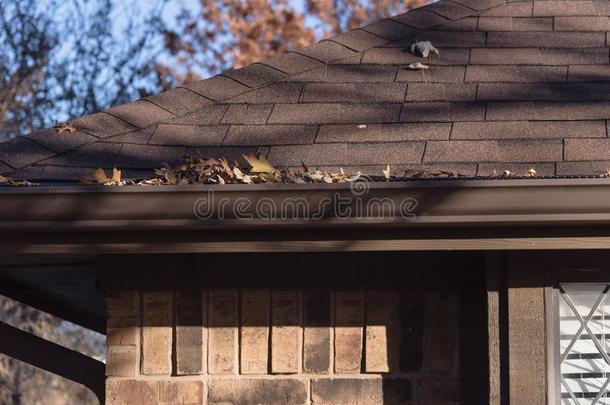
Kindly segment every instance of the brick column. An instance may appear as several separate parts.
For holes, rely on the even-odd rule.
[[[107,295],[108,323],[107,404],[255,405],[314,405],[429,404],[440,396],[444,402],[459,402],[457,355],[458,322],[455,313],[459,304],[456,293],[423,292],[388,290],[324,290],[320,291],[278,290],[183,290],[150,292],[111,292]]]

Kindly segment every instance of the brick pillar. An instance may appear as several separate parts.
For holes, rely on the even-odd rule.
[[[457,355],[458,322],[455,314],[459,303],[455,292],[423,292],[388,290],[324,290],[320,291],[274,290],[183,290],[155,292],[110,292],[107,297],[108,329],[107,404],[255,405],[314,405],[429,404],[440,397],[445,402],[459,402]]]

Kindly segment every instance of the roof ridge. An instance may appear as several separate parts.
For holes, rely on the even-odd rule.
[[[214,76],[147,97],[74,119],[70,121],[79,131],[94,138],[64,149],[59,152],[32,139],[33,143],[55,153],[50,156],[33,154],[33,159],[22,160],[18,165],[0,161],[0,166],[4,163],[13,170],[3,172],[9,174],[37,164],[125,134],[144,130],[197,112],[209,106],[222,105],[248,93],[263,89],[297,75],[353,58],[358,55],[362,56],[367,50],[410,37],[420,32],[476,15],[483,11],[509,3],[515,0],[441,0],[435,3],[412,9],[398,15],[380,19],[365,25],[322,40],[307,47],[293,50],[269,59],[256,62],[241,68],[228,70]],[[384,32],[383,24],[393,24],[397,23],[410,28],[400,39]],[[0,143],[0,145],[11,143],[20,137]]]

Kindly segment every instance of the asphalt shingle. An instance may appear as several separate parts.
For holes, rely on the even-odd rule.
[[[610,165],[608,122],[610,118],[610,73],[608,39],[610,31],[610,0],[441,0],[436,3],[364,26],[304,48],[109,110],[72,120],[77,132],[59,134],[53,130],[34,132],[31,137],[0,143],[0,171],[22,176],[74,179],[90,172],[91,167],[119,167],[131,175],[144,177],[163,163],[179,163],[183,156],[225,157],[233,161],[245,153],[262,153],[280,167],[299,167],[302,160],[311,166],[334,170],[343,167],[379,175],[387,163],[397,172],[408,170],[446,171],[483,176],[506,170],[521,174],[533,167],[539,175],[590,174],[605,172]],[[431,41],[441,53],[424,59],[409,52],[412,42]],[[429,68],[415,71],[408,65],[420,62]]]

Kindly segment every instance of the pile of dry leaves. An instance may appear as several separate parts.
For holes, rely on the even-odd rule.
[[[241,165],[237,162],[230,164],[226,159],[196,158],[189,157],[184,158],[184,162],[174,167],[167,165],[155,171],[155,175],[151,178],[140,180],[123,180],[120,169],[114,168],[110,177],[106,173],[104,169],[98,168],[92,170],[92,179],[81,179],[82,183],[90,185],[102,185],[115,186],[136,185],[140,186],[151,185],[217,184],[299,183],[303,184],[314,183],[334,183],[353,182],[364,176],[359,172],[353,173],[346,173],[341,168],[339,172],[330,172],[318,170],[313,170],[304,164],[298,169],[276,169],[264,156],[243,155],[247,165]],[[428,171],[408,170],[401,176],[394,173],[388,165],[377,178],[369,178],[369,180],[389,181],[407,179],[436,178],[453,178],[468,177],[460,173],[442,170],[438,171]],[[36,184],[26,181],[13,180],[9,178],[0,176],[0,184],[15,186],[31,186]],[[520,177],[509,171],[498,174],[495,170],[489,177],[505,178]],[[536,177],[536,171],[531,168],[524,177]]]

